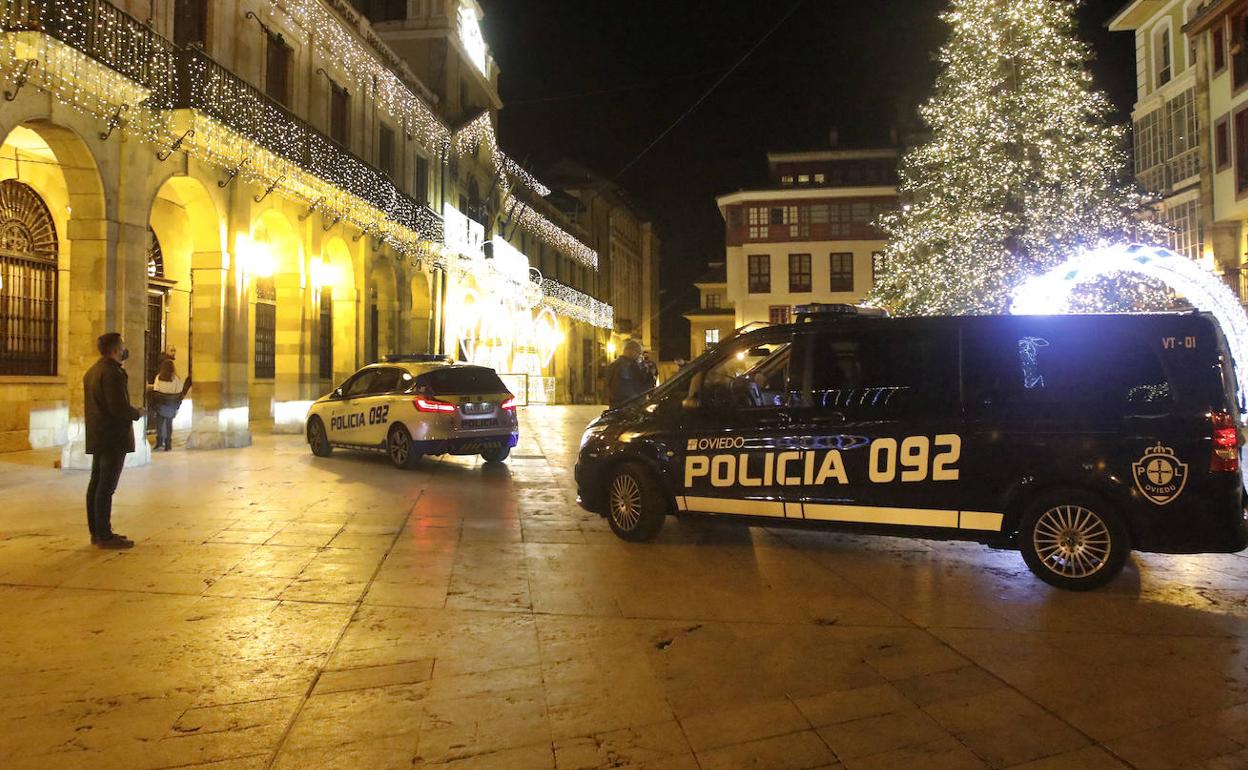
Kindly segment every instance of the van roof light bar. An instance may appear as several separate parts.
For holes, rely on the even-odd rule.
[[[822,319],[850,316],[867,317],[888,317],[887,312],[880,308],[862,306],[840,303],[811,303],[795,307],[795,314],[799,323]]]

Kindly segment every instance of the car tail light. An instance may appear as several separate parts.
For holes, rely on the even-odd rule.
[[[501,405],[501,409],[506,410],[515,411],[517,408],[517,403],[515,397],[508,397]]]
[[[1239,457],[1238,453],[1239,443],[1238,428],[1233,417],[1229,414],[1222,412],[1215,412],[1210,415],[1212,430],[1212,440],[1213,448],[1210,466],[1211,472],[1234,472],[1239,470]]]
[[[424,413],[453,413],[457,411],[456,405],[428,397],[419,396],[414,399],[414,403],[418,411]]]

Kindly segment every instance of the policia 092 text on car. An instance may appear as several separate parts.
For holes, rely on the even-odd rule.
[[[478,366],[453,364],[440,356],[418,355],[393,355],[378,364],[363,367],[332,392],[311,405],[306,422],[306,438],[314,455],[328,457],[336,447],[386,453],[397,468],[413,468],[423,455],[480,455],[486,462],[503,462],[518,441],[517,402],[493,369]]]
[[[1104,584],[1120,572],[1131,549],[1160,552],[1237,552],[1248,544],[1240,466],[1241,422],[1232,362],[1218,324],[1206,314],[973,317],[894,319],[846,306],[813,306],[799,310],[795,323],[740,334],[703,356],[656,390],[600,417],[584,433],[576,474],[581,506],[606,516],[617,535],[630,541],[654,538],[668,513],[728,515],[763,525],[818,525],[931,538],[964,539],[1018,549],[1036,576],[1063,589],[1088,589]]]

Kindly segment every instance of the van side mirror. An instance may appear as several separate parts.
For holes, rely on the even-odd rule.
[[[333,390],[331,394],[332,398],[343,398],[343,392],[341,386]]]

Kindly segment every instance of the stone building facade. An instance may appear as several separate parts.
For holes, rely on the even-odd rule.
[[[168,352],[194,385],[176,425],[191,448],[242,447],[256,431],[301,432],[306,406],[360,366],[388,353],[433,352],[493,364],[535,400],[570,399],[568,339],[588,336],[595,360],[604,359],[614,311],[591,280],[583,291],[559,280],[573,266],[597,274],[598,253],[547,198],[553,192],[507,156],[494,138],[498,72],[480,33],[480,9],[473,0],[379,3],[332,0],[117,0],[0,1],[0,324],[0,451],[61,446],[66,467],[82,466],[82,373],[96,360],[95,337],[108,330],[122,331],[134,355],[128,367],[132,400],[140,402],[158,354]],[[414,16],[371,22],[367,14],[381,8]],[[531,254],[555,266],[538,275]],[[130,462],[146,462],[146,441]]]

